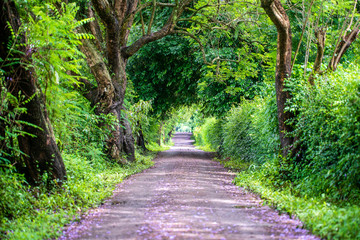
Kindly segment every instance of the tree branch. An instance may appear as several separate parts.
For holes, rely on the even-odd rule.
[[[106,25],[110,25],[115,23],[112,13],[113,13],[111,6],[107,0],[92,0],[93,5],[96,11],[101,19]]]
[[[142,10],[140,13],[141,23],[142,34],[144,37],[145,33],[144,18],[143,19]]]
[[[312,2],[310,4],[308,11],[306,15],[306,18],[303,26],[302,31],[298,45],[296,51],[294,55],[293,61],[291,66],[291,70],[292,70],[296,60],[297,55],[299,51],[302,41],[303,37],[307,24],[311,11],[312,6],[314,2],[314,0],[312,0]]]
[[[338,45],[334,52],[333,58],[331,60],[329,64],[328,69],[335,71],[341,59],[347,50],[356,39],[357,38],[359,33],[359,29],[360,19],[359,19],[354,28]]]
[[[356,11],[357,1],[359,0],[355,0],[353,11],[351,19],[349,25],[347,29],[347,31],[350,31],[351,30],[351,26],[353,22],[354,16]]]
[[[153,0],[153,7],[150,20],[149,23],[147,31],[147,35],[150,35],[151,33],[151,29],[155,15],[156,9],[156,0]]]
[[[88,39],[85,39],[81,41],[83,44],[79,47],[86,57],[87,62],[97,82],[98,87],[97,88],[97,95],[93,100],[95,103],[100,102],[101,106],[99,107],[103,110],[108,108],[107,104],[112,104],[115,89],[112,83],[111,78],[109,71],[104,62],[103,58]]]
[[[128,58],[135,54],[138,50],[146,44],[155,41],[164,37],[172,33],[173,28],[173,24],[171,23],[167,23],[169,24],[164,25],[162,29],[149,35],[146,35],[141,37],[132,44],[130,46],[124,47],[121,50],[122,54],[124,58]]]
[[[88,6],[87,10],[87,14],[89,18],[94,18],[95,20],[90,22],[86,25],[85,25],[90,32],[95,36],[95,40],[94,40],[99,51],[102,51],[101,42],[102,44],[103,40],[101,29],[99,25],[97,17],[94,13],[91,7],[91,3],[89,3]]]

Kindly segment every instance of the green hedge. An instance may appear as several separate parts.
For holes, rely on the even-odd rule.
[[[312,194],[318,196],[325,194],[335,201],[359,202],[360,191],[360,80],[358,76],[359,68],[356,66],[350,66],[347,70],[340,68],[334,73],[322,78],[318,78],[315,87],[304,87],[295,90],[296,97],[293,106],[297,108],[300,114],[299,114],[295,125],[296,129],[295,134],[300,137],[302,148],[304,152],[302,161],[293,163],[292,170],[299,188],[306,194]],[[310,189],[309,186],[317,186]]]

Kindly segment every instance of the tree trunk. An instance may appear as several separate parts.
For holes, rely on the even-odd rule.
[[[139,130],[137,135],[136,142],[137,146],[138,146],[144,151],[148,151],[148,150],[145,145],[145,141],[143,133],[141,124],[138,121],[137,125],[138,123]]]
[[[326,30],[321,28],[315,31],[315,35],[317,40],[317,53],[312,73],[310,75],[308,80],[311,85],[314,85],[314,75],[320,72],[324,54],[325,46],[326,34]]]
[[[336,71],[337,67],[347,50],[351,45],[357,38],[359,33],[359,28],[356,26],[351,32],[342,39],[336,47],[334,51],[334,53],[330,61],[328,66],[328,70],[332,71]],[[314,85],[314,75],[321,72],[321,67],[323,59],[325,46],[326,34],[326,30],[324,29],[317,29],[315,33],[315,34],[317,41],[317,53],[316,58],[314,63],[314,67],[313,71],[308,80],[311,85]]]
[[[132,161],[136,160],[135,159],[135,140],[133,136],[131,127],[126,114],[125,115],[125,112],[121,118],[121,122],[120,122],[122,126],[121,131],[121,139],[120,137],[123,152],[127,155],[127,160]]]
[[[97,82],[97,86],[96,91],[90,92],[97,95],[95,96],[88,96],[88,99],[91,99],[94,105],[97,104],[96,113],[106,115],[111,114],[116,117],[119,123],[113,130],[106,141],[107,153],[111,158],[121,163],[125,163],[125,159],[123,159],[123,153],[127,154],[127,160],[132,161],[135,159],[135,146],[134,148],[135,141],[133,137],[130,125],[127,119],[122,117],[122,109],[125,94],[126,84],[126,76],[125,69],[127,60],[120,57],[121,61],[116,64],[119,64],[116,76],[118,80],[115,79],[115,74],[112,78],[111,73],[106,65],[102,56],[93,44],[88,40],[83,40],[83,44],[80,48],[85,55],[89,66]]]
[[[22,45],[18,50],[26,54],[25,55],[19,54],[13,57],[21,59],[19,64],[13,65],[4,69],[11,80],[6,83],[8,91],[17,97],[20,91],[25,97],[25,106],[27,109],[27,113],[21,114],[19,120],[26,122],[23,126],[24,131],[35,136],[24,135],[18,137],[19,147],[24,154],[22,160],[22,165],[17,165],[18,169],[25,173],[27,181],[32,185],[37,185],[41,183],[44,174],[48,174],[47,181],[54,180],[60,185],[66,177],[66,172],[62,157],[58,149],[42,96],[36,85],[36,80],[32,74],[31,68],[25,68],[23,64],[31,62],[31,49]],[[6,42],[1,42],[1,58],[6,59],[8,52],[6,45],[7,41],[11,38],[11,33],[7,25],[8,20],[16,33],[19,29],[21,24],[20,19],[13,1],[0,1],[2,39],[6,38]],[[25,37],[21,36],[21,43],[26,43]]]
[[[286,113],[285,108],[286,102],[291,98],[291,94],[287,91],[284,90],[284,82],[291,77],[291,65],[292,43],[292,39],[290,23],[289,19],[284,9],[279,0],[261,0],[261,5],[276,27],[278,32],[277,47],[277,56],[276,71],[275,82],[277,102],[278,114],[279,129],[282,152],[282,157],[287,157],[292,150],[295,139],[287,134],[294,131],[288,121],[294,117],[294,114],[288,111]]]
[[[173,130],[169,130],[171,131],[167,134],[166,142],[169,142],[171,140],[172,136]]]
[[[340,62],[341,59],[351,45],[357,38],[359,33],[359,30],[358,23],[351,32],[342,39],[336,47],[335,51],[332,58],[329,63],[328,68],[328,69],[332,71],[336,71],[337,67]]]
[[[21,81],[17,85],[15,92],[21,91],[26,97],[26,99],[32,98],[25,106],[27,109],[27,114],[23,114],[19,117],[22,121],[36,125],[41,128],[35,128],[31,126],[25,125],[23,130],[36,136],[35,138],[27,135],[21,136],[18,138],[20,150],[26,155],[23,158],[26,169],[26,178],[32,185],[41,183],[42,175],[47,173],[51,180],[56,180],[60,185],[65,178],[66,174],[64,163],[55,140],[55,137],[45,108],[45,104],[42,100],[42,96],[34,84],[28,71],[24,71],[21,75]]]

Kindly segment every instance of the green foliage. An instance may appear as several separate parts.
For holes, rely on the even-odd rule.
[[[0,168],[5,167],[9,167],[8,165],[12,163],[23,154],[20,150],[18,144],[17,139],[19,136],[30,135],[30,134],[22,130],[22,125],[28,125],[36,128],[38,127],[29,123],[22,121],[18,119],[19,115],[24,113],[28,110],[22,106],[28,101],[32,99],[31,98],[25,101],[23,96],[19,93],[18,97],[13,95],[8,92],[4,85],[5,80],[5,76],[0,75],[0,99],[1,103],[0,112]],[[11,79],[8,76],[7,79]]]
[[[47,92],[47,88],[53,84],[57,85],[62,81],[66,81],[67,84],[72,85],[77,83],[76,76],[68,74],[72,72],[79,75],[80,62],[79,58],[83,56],[81,52],[76,47],[81,44],[80,38],[91,38],[93,36],[76,33],[76,28],[91,20],[92,19],[85,19],[77,22],[75,18],[78,8],[75,3],[66,4],[62,2],[60,12],[52,3],[35,5],[31,9],[32,15],[28,17],[29,22],[26,25],[28,40],[28,44],[36,51],[32,54],[33,66],[37,76],[45,92]]]
[[[201,77],[198,81],[198,95],[203,104],[202,110],[208,115],[222,117],[231,109],[232,105],[236,105],[243,99],[252,99],[259,93],[262,86],[268,75],[273,73],[273,69],[269,68],[269,64],[275,60],[274,56],[268,53],[269,49],[273,49],[273,44],[268,39],[266,32],[270,29],[265,23],[263,16],[259,12],[258,2],[251,3],[242,1],[222,3],[219,6],[217,1],[195,1],[193,8],[189,10],[194,12],[193,21],[191,21],[191,26],[187,30],[194,37],[188,37],[191,44],[197,49],[200,41],[203,49],[196,51],[197,61],[203,65],[201,69]],[[257,29],[262,28],[261,34]],[[202,63],[207,62],[207,65]]]
[[[275,102],[275,98],[272,94],[266,98],[258,97],[251,101],[244,101],[240,106],[229,111],[227,115],[223,130],[224,142],[222,147],[224,156],[242,160],[246,162],[260,164],[267,160],[277,156],[277,150],[279,142],[277,127],[277,123]]]
[[[347,69],[339,67],[337,72],[317,77],[315,86],[309,86],[302,76],[296,72],[287,84],[287,90],[291,91],[293,98],[287,105],[286,111],[292,111],[298,115],[291,123],[295,130],[292,134],[298,137],[297,143],[301,150],[296,159],[283,159],[278,156],[279,148],[276,101],[273,91],[265,92],[265,97],[256,97],[250,101],[244,101],[238,106],[230,110],[222,121],[222,130],[218,130],[217,122],[215,118],[207,120],[204,125],[196,128],[195,135],[198,144],[210,146],[219,151],[224,159],[220,160],[225,166],[242,171],[235,180],[237,184],[248,188],[260,194],[269,203],[281,211],[285,211],[300,218],[304,222],[306,227],[325,238],[332,239],[356,239],[360,237],[359,219],[360,174],[359,170],[360,116],[359,94],[360,84],[357,75],[359,68],[356,64]],[[222,136],[223,140],[212,146],[209,142]],[[210,133],[217,133],[215,137]]]
[[[336,72],[323,77],[317,78],[315,87],[302,87],[290,86],[296,97],[291,106],[299,112],[295,133],[299,138],[302,147],[304,156],[300,162],[293,162],[291,169],[299,189],[305,194],[312,194],[316,196],[326,195],[326,197],[335,201],[358,202],[360,194],[360,167],[359,163],[360,153],[360,126],[359,122],[360,118],[360,95],[359,95],[360,83],[357,74],[359,68],[357,65],[353,65],[347,70],[340,68]],[[312,185],[317,186],[311,190],[307,187]]]
[[[293,189],[291,187],[284,187],[284,183],[281,188],[279,188],[273,185],[272,179],[269,179],[269,169],[277,169],[278,167],[276,163],[269,162],[258,168],[250,168],[246,171],[239,173],[234,182],[239,186],[249,189],[258,194],[260,194],[264,201],[280,211],[288,213],[293,216],[297,216],[305,225],[305,227],[311,229],[313,233],[327,239],[360,239],[360,207],[356,205],[349,205],[342,207],[328,203],[321,198],[305,196],[300,197],[293,193]],[[307,187],[313,189],[315,185]],[[272,178],[277,176],[272,174]]]
[[[32,201],[30,201],[28,192],[30,189],[24,186],[24,182],[25,184],[25,179],[21,176],[17,174],[13,173],[13,169],[10,168],[0,169],[0,192],[1,196],[0,203],[0,218],[2,221],[0,224],[3,225],[7,219],[10,219],[17,216],[22,215],[26,213],[31,210]],[[0,231],[4,231],[2,228]]]
[[[39,83],[41,90],[44,94],[50,118],[53,123],[57,123],[56,129],[64,130],[69,126],[64,126],[62,121],[58,121],[58,119],[63,119],[69,116],[74,116],[73,112],[75,108],[79,108],[79,102],[73,99],[79,99],[78,93],[70,89],[79,84],[77,80],[84,64],[83,55],[78,48],[81,43],[80,39],[86,39],[93,38],[92,34],[76,33],[79,27],[93,20],[90,18],[77,21],[76,17],[79,7],[74,3],[61,3],[59,9],[50,1],[45,3],[43,2],[32,1],[27,4],[31,13],[23,13],[23,18],[27,36],[28,44],[32,53],[32,67]]]
[[[192,132],[192,134],[197,126],[201,126],[204,122],[204,115],[200,109],[199,111],[200,106],[198,105],[194,105],[192,108],[185,112],[184,116],[188,115],[187,118],[182,120],[178,126],[177,124],[175,131],[180,132]]]
[[[146,101],[140,100],[136,103],[133,103],[129,108],[129,112],[128,116],[130,123],[131,121],[132,132],[135,138],[139,136],[140,132],[143,132],[143,129],[148,129],[150,125],[150,118],[151,118],[149,113],[152,109],[151,101]],[[151,139],[145,139],[148,141]],[[148,135],[145,136],[148,137]]]
[[[196,127],[194,131],[194,135],[196,143],[196,144],[205,147],[202,149],[205,149],[211,151],[215,151],[219,150],[219,148],[223,140],[222,138],[221,127],[222,123],[221,121],[216,119],[217,118],[207,118],[202,126]]]
[[[159,145],[154,142],[150,142],[150,143],[146,145],[147,149],[148,149],[153,152],[158,152],[165,151],[170,149],[170,146],[168,145]]]
[[[200,67],[197,63],[187,40],[176,36],[169,36],[162,39],[144,46],[137,55],[131,58],[127,66],[129,77],[132,81],[137,95],[136,98],[146,101],[152,101],[153,114],[164,115],[173,108],[177,108],[183,105],[190,105],[197,102],[196,90]]]
[[[90,102],[86,99],[78,92],[72,90],[65,87],[59,86],[57,89],[58,96],[52,103],[54,107],[50,113],[50,118],[52,122],[58,146],[60,150],[64,150],[79,153],[89,159],[96,159],[103,156],[104,144],[107,135],[112,131],[114,126],[118,123],[116,118],[112,115],[107,115],[103,114],[97,115],[94,111],[94,107],[91,107]]]
[[[81,213],[92,207],[101,204],[103,200],[111,195],[115,185],[131,174],[141,171],[154,163],[150,160],[154,157],[154,154],[143,156],[136,152],[136,157],[137,161],[125,167],[112,163],[103,158],[97,158],[96,161],[89,161],[88,159],[77,154],[62,154],[67,167],[68,179],[61,189],[54,189],[53,192],[48,192],[45,185],[30,189],[22,183],[24,180],[22,176],[12,174],[2,171],[0,173],[0,190],[3,197],[0,200],[0,237],[7,239],[48,239],[58,237],[61,233],[61,229],[65,224],[78,219]]]
[[[250,163],[260,164],[267,160],[277,156],[279,142],[276,113],[275,97],[273,92],[269,92],[270,95],[266,97],[258,97],[251,101],[244,99],[238,107],[234,107],[228,112],[223,120],[217,120],[213,118],[208,119],[201,127],[196,128],[195,137],[197,144],[202,145],[207,145],[213,149],[218,151],[225,157],[233,160],[236,159]]]

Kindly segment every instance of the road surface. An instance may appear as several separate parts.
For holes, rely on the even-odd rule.
[[[114,192],[113,197],[105,202],[100,208],[92,210],[80,223],[75,223],[69,226],[60,239],[149,239],[277,239],[319,239],[301,228],[301,222],[293,219],[286,215],[280,215],[275,211],[264,205],[258,197],[236,186],[232,182],[235,175],[224,168],[218,163],[212,160],[212,154],[194,148],[189,134],[183,133],[176,133],[173,139],[174,145],[170,150],[159,153],[154,166],[123,181]]]

